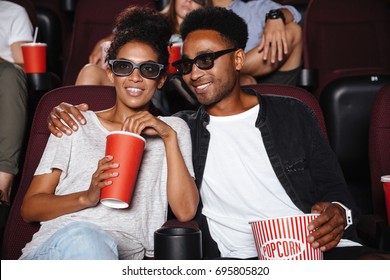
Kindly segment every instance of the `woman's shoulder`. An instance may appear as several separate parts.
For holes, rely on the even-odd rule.
[[[189,129],[189,128],[186,122],[181,118],[174,116],[160,116],[159,119],[160,119],[169,125],[176,130],[181,129]]]
[[[85,118],[90,118],[88,119],[96,118],[97,116],[95,112],[91,110],[86,110],[88,111],[81,112]]]

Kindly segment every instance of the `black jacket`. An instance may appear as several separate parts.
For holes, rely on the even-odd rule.
[[[294,204],[305,213],[310,213],[313,205],[318,202],[328,202],[339,201],[353,210],[354,224],[356,224],[358,210],[349,192],[337,159],[319,125],[315,115],[310,108],[295,98],[271,95],[259,95],[252,89],[246,89],[247,94],[257,94],[260,108],[258,117],[254,125],[260,130],[269,158],[276,175]],[[193,149],[193,161],[197,187],[201,189],[203,176],[207,155],[210,135],[206,127],[209,122],[209,117],[202,105],[197,112],[191,111],[183,111],[176,114],[187,122],[191,130]],[[215,243],[210,237],[206,220],[201,214],[202,203],[200,203],[197,215],[197,220],[202,230],[203,238],[204,258],[216,258],[220,254]],[[356,240],[355,232],[353,225],[344,234],[344,238]]]

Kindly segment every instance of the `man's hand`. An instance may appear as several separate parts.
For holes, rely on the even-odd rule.
[[[78,125],[70,115],[74,116],[78,123],[82,125],[86,124],[86,120],[80,111],[88,111],[88,105],[84,103],[75,106],[71,104],[66,103],[62,103],[52,109],[48,118],[48,128],[52,134],[58,137],[62,137],[63,133],[67,135],[71,135],[73,131],[78,131]]]
[[[308,237],[308,241],[312,244],[313,248],[320,248],[321,251],[326,251],[331,249],[337,245],[341,239],[343,235],[346,222],[345,211],[339,205],[326,202],[322,202],[315,204],[312,208],[312,213],[319,213],[320,215],[310,223],[308,227],[309,231],[312,231]]]

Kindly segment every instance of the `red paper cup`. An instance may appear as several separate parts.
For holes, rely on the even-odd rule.
[[[309,223],[319,215],[317,214],[306,214],[294,216],[267,219],[251,222],[252,230],[254,237],[259,260],[323,260],[323,255],[320,249],[313,249],[311,245],[307,241],[307,237],[310,233],[307,228]]]
[[[383,186],[384,190],[385,200],[387,212],[388,225],[390,225],[390,175],[386,175],[381,177],[381,181],[383,182]]]
[[[169,61],[168,74],[173,74],[177,73],[176,68],[172,66],[172,63],[180,59],[181,57],[181,44],[175,44],[177,45],[168,46],[169,57]]]
[[[113,155],[113,162],[119,163],[119,168],[106,170],[106,172],[118,172],[120,176],[108,179],[112,181],[111,185],[102,188],[101,193],[101,202],[102,204],[112,208],[126,208],[129,206],[133,192],[137,177],[139,168],[142,158],[145,145],[145,139],[138,134],[122,131],[113,131],[107,135],[106,150],[106,155]]]
[[[28,74],[35,73],[45,73],[46,71],[46,52],[47,44],[45,43],[26,43],[21,45],[23,55],[25,72]]]

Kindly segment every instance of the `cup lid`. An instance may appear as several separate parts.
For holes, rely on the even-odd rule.
[[[383,175],[385,176],[381,176],[381,182],[390,182],[390,175]]]
[[[118,134],[129,135],[133,136],[142,140],[145,142],[146,142],[145,138],[138,134],[126,131],[111,131],[107,136],[114,134]]]
[[[37,46],[35,45],[42,46],[47,46],[47,44],[42,42],[34,42],[36,43],[32,42],[29,42],[21,44],[21,46]]]

